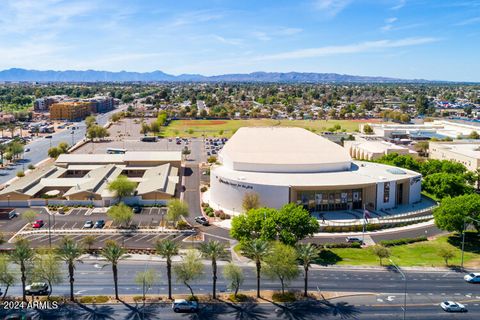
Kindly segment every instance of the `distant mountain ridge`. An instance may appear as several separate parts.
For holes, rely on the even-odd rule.
[[[196,74],[182,74],[177,76],[168,74],[161,71],[145,72],[134,72],[122,71],[118,72],[89,70],[82,71],[70,70],[60,71],[48,70],[44,71],[23,69],[19,68],[13,68],[0,71],[0,81],[9,82],[239,82],[278,83],[340,83],[344,82],[359,83],[400,83],[431,82],[426,80],[412,79],[414,80],[384,77],[368,76],[360,76],[331,73],[313,73],[291,72],[284,73],[278,72],[256,72],[245,74],[228,74],[211,76],[207,76]]]

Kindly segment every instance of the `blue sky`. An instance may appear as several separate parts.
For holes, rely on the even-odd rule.
[[[480,0],[250,0],[65,0],[0,0],[0,69],[19,67],[44,70],[89,69],[117,71],[146,71],[161,70],[170,74],[198,73],[207,75],[264,71],[330,72],[361,75],[468,81],[480,81]]]

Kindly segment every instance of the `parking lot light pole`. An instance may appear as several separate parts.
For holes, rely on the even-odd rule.
[[[389,258],[390,263],[394,266],[396,270],[398,270],[402,276],[404,281],[404,295],[403,312],[403,320],[407,319],[406,318],[406,310],[407,292],[407,278],[404,272],[390,259]]]
[[[50,212],[48,212],[48,229],[49,245],[50,250],[51,248],[51,228],[50,224],[51,224]]]
[[[467,219],[469,219],[478,222],[476,223],[480,223],[480,220],[475,219],[471,217],[465,217],[464,220],[464,222],[462,234],[462,241],[461,252],[462,250],[461,257],[461,268],[463,271],[464,267],[464,253],[465,239],[465,235],[467,224]]]

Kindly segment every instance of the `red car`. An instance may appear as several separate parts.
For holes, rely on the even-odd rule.
[[[44,224],[43,220],[36,220],[32,225],[33,228],[41,228]]]

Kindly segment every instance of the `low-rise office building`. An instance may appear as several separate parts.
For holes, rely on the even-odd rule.
[[[448,160],[460,163],[464,165],[467,169],[473,171],[477,170],[480,166],[480,142],[477,140],[457,140],[450,142],[429,142],[429,158],[433,159],[442,160]]]
[[[312,212],[365,209],[373,210],[390,209],[402,204],[412,204],[421,201],[421,175],[416,172],[376,163],[354,161],[346,149],[320,136],[301,128],[240,128],[225,145],[219,155],[220,164],[213,167],[210,176],[210,188],[208,198],[212,208],[232,213],[242,212],[242,205],[245,195],[250,192],[258,194],[262,206],[278,208],[289,202],[299,203]]]
[[[177,188],[181,171],[181,152],[174,151],[158,152],[128,152],[124,154],[61,154],[54,165],[38,169],[9,185],[0,192],[0,200],[3,206],[20,200],[32,204],[36,200],[44,200],[48,199],[49,203],[76,204],[92,204],[100,206],[109,206],[118,200],[115,194],[108,189],[108,184],[122,174],[132,181],[136,183],[136,189],[133,195],[123,200],[132,203],[162,203],[178,194]]]

